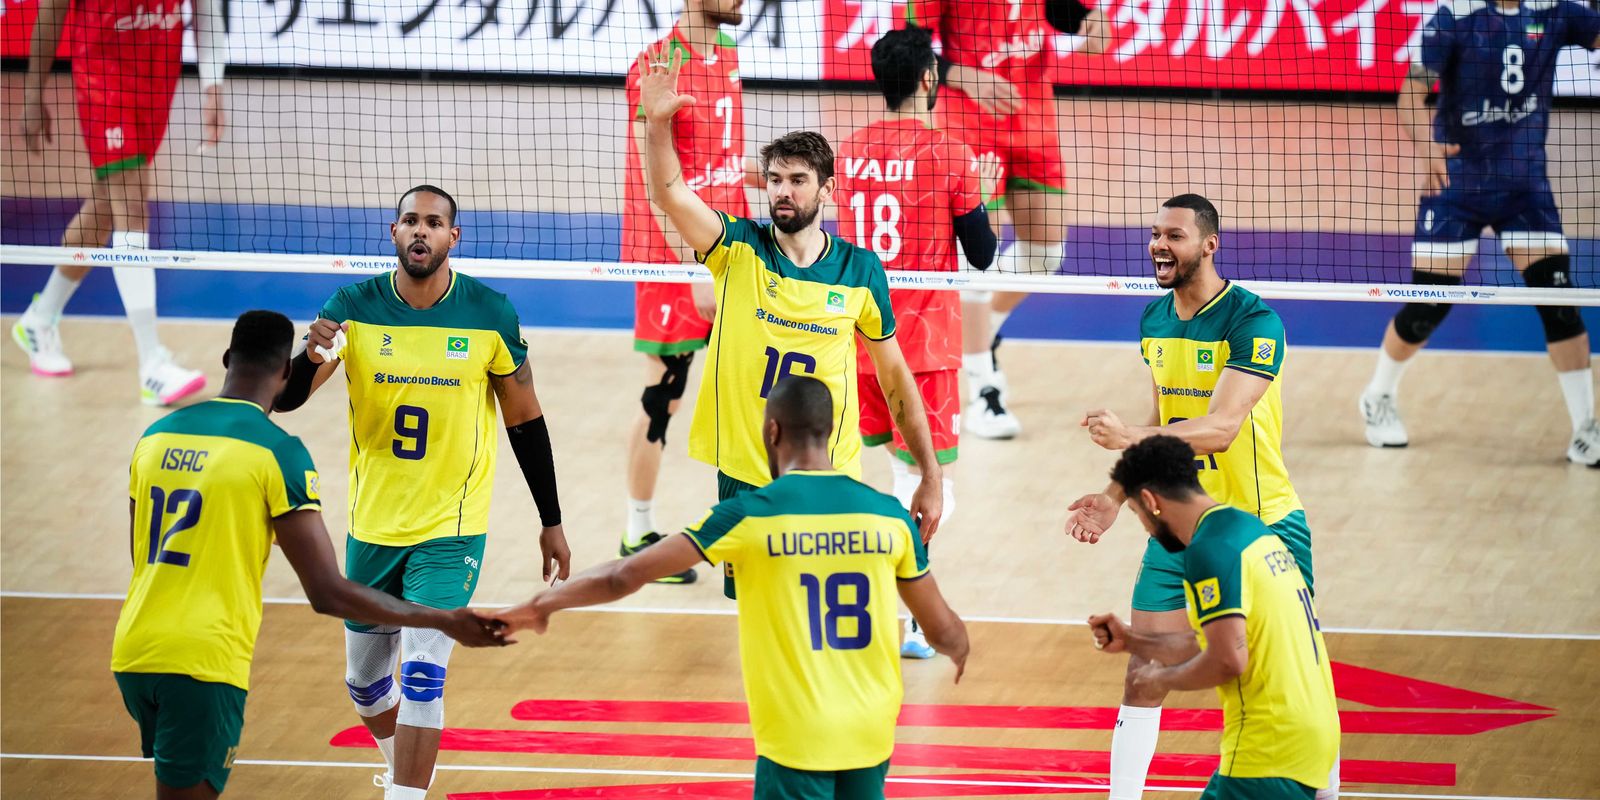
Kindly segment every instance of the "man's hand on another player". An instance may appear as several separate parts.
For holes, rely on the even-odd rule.
[[[1098,55],[1103,53],[1108,49],[1110,42],[1110,25],[1103,11],[1095,9],[1084,18],[1078,34],[1082,40],[1074,53],[1081,55]]]
[[[520,630],[531,630],[538,635],[547,632],[550,613],[539,606],[541,594],[522,604],[500,610],[492,615],[494,621],[503,626],[503,630],[509,644],[517,641],[509,636]]]
[[[505,626],[498,620],[477,614],[466,607],[442,612],[447,618],[446,624],[439,629],[464,646],[469,647],[496,647],[505,646],[512,643],[506,636]]]
[[[951,87],[960,91],[976,103],[988,114],[998,117],[1009,116],[1023,110],[1023,99],[1015,85],[995,73],[961,65],[953,65],[947,76],[947,81]]]
[[[571,554],[561,525],[542,528],[539,543],[541,558],[543,580],[549,584],[555,578],[564,581],[569,578]]]
[[[307,357],[313,364],[320,364],[330,360],[327,354],[332,354],[335,359],[344,344],[339,341],[349,324],[342,324],[319,318],[312,323],[308,330],[307,343]]]
[[[943,477],[930,480],[928,477],[923,477],[913,495],[909,511],[912,517],[918,524],[924,544],[928,543],[937,532],[943,512]]]
[[[1000,188],[1000,181],[1003,174],[1003,165],[999,156],[992,152],[986,152],[977,157],[979,184],[983,201],[987,203],[998,195]]]
[[[1080,542],[1096,544],[1102,535],[1113,525],[1118,516],[1121,504],[1107,494],[1101,493],[1093,493],[1082,497],[1072,503],[1068,509],[1071,513],[1065,524],[1065,533]]]
[[[1456,144],[1438,144],[1431,141],[1418,145],[1418,158],[1422,161],[1424,169],[1424,177],[1423,196],[1435,196],[1449,186],[1447,159],[1460,153],[1460,146]]]
[[[662,48],[653,52],[647,51],[641,55],[638,62],[640,78],[641,108],[648,122],[665,122],[670,120],[682,109],[697,102],[693,96],[679,94],[677,90],[677,80],[683,61],[683,55],[678,51]]]
[[[1130,631],[1129,627],[1114,614],[1101,614],[1092,616],[1087,620],[1094,638],[1094,644],[1096,649],[1106,653],[1119,653],[1126,652]]]
[[[203,136],[199,152],[204,153],[219,145],[225,128],[225,119],[223,89],[221,83],[204,88],[202,92],[202,116]]]
[[[1134,669],[1127,677],[1128,692],[1132,694],[1149,694],[1156,695],[1168,693],[1169,688],[1167,677],[1170,669],[1156,661],[1147,661]]]
[[[1097,409],[1088,412],[1080,423],[1081,427],[1087,428],[1093,442],[1104,448],[1110,450],[1123,450],[1133,445],[1135,441],[1128,426],[1112,411],[1105,409]]]

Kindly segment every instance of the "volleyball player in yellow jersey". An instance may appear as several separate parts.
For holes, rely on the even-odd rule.
[[[401,268],[340,290],[326,303],[308,335],[308,350],[295,358],[295,373],[278,407],[295,408],[343,362],[350,396],[351,479],[346,571],[354,579],[409,601],[438,608],[459,608],[469,603],[482,570],[496,455],[495,402],[498,398],[510,442],[539,510],[541,563],[545,579],[567,576],[570,558],[561,523],[551,447],[514,308],[503,294],[449,268],[448,254],[460,238],[455,201],[440,188],[422,184],[401,195],[391,233]],[[389,800],[423,799],[431,782],[443,721],[443,695],[451,643],[426,632],[347,623],[347,685],[357,711],[384,753],[391,772],[383,778]],[[393,679],[397,654],[400,660],[398,690]]]
[[[792,132],[761,148],[761,168],[766,177],[772,224],[762,225],[712,209],[686,186],[673,140],[673,117],[697,100],[676,91],[681,54],[660,51],[640,56],[641,110],[646,119],[646,175],[652,199],[712,273],[718,309],[690,432],[689,455],[718,467],[719,500],[771,481],[760,437],[764,403],[777,380],[792,374],[813,376],[829,387],[837,414],[828,450],[833,465],[850,476],[859,477],[860,440],[855,333],[863,334],[894,421],[923,476],[910,507],[925,540],[935,534],[942,511],[942,478],[915,380],[894,338],[895,327],[883,265],[876,255],[820,230],[820,212],[835,188],[832,151],[824,137],[812,132]]]
[[[1309,587],[1314,585],[1311,538],[1302,505],[1285,469],[1281,445],[1283,417],[1279,374],[1285,355],[1284,327],[1278,315],[1257,296],[1219,276],[1214,259],[1220,240],[1216,207],[1200,195],[1183,194],[1164,202],[1154,222],[1148,248],[1158,284],[1172,291],[1148,305],[1140,322],[1143,356],[1150,369],[1155,414],[1149,426],[1128,426],[1109,410],[1091,410],[1082,421],[1096,445],[1119,451],[1158,432],[1182,438],[1199,454],[1200,481],[1213,498],[1258,516],[1290,547]],[[1164,696],[1135,686],[1131,680],[1139,659],[1132,659],[1111,747],[1111,798],[1133,800],[1139,797],[1158,738],[1160,709]],[[1182,559],[1148,543],[1132,597],[1133,627],[1154,631],[1185,631]],[[1113,522],[1124,496],[1114,483],[1101,493],[1088,495],[1071,504],[1067,532],[1082,541],[1095,541]]]
[[[1331,774],[1339,751],[1340,726],[1329,660],[1310,591],[1291,548],[1254,513],[1215,502],[1202,486],[1194,450],[1180,438],[1152,435],[1124,451],[1111,474],[1156,546],[1182,557],[1187,616],[1193,632],[1154,632],[1129,626],[1109,613],[1089,618],[1098,648],[1111,653],[1127,651],[1142,659],[1132,674],[1133,683],[1159,693],[1216,688],[1225,715],[1220,762],[1201,800],[1310,800],[1336,785]]]
[[[440,629],[470,646],[503,644],[491,624],[466,610],[442,611],[407,603],[342,578],[320,515],[317,472],[301,442],[270,422],[265,410],[287,381],[294,330],[289,319],[271,311],[250,311],[239,317],[223,362],[228,372],[219,398],[175,411],[151,426],[136,445],[130,470],[130,552],[134,571],[116,629],[111,666],[128,711],[139,725],[143,756],[155,759],[158,798],[212,798],[224,791],[239,740],[253,652],[262,615],[262,577],[274,538],[282,548],[317,612],[378,623]]]
[[[740,659],[758,758],[754,797],[758,800],[881,800],[902,697],[896,593],[921,623],[931,646],[955,661],[959,680],[970,648],[963,622],[948,607],[928,569],[926,553],[914,523],[895,497],[875,491],[832,465],[837,415],[829,387],[814,378],[794,376],[778,379],[764,408],[763,445],[773,482],[720,503],[684,535],[670,537],[638,553],[581,573],[572,581],[495,615],[508,629],[544,632],[554,611],[609,602],[628,595],[653,580],[693,567],[700,560],[735,564],[742,581],[738,601]]]

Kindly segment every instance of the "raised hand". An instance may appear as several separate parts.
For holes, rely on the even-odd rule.
[[[1104,493],[1095,493],[1083,496],[1069,505],[1069,517],[1065,524],[1065,533],[1080,542],[1092,544],[1097,543],[1100,538],[1114,523],[1120,511],[1120,504]]]
[[[697,102],[693,96],[679,94],[677,90],[678,77],[683,61],[683,54],[679,51],[663,48],[641,54],[638,61],[640,78],[641,108],[648,122],[661,122],[670,120],[681,110]]]

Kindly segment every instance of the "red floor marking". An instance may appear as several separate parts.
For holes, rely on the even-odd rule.
[[[530,700],[517,703],[510,713],[514,719],[526,721],[666,723],[691,724],[749,724],[745,703],[736,702]],[[898,723],[902,727],[945,727],[1109,730],[1115,725],[1117,709],[1109,707],[1069,707],[950,705],[907,705],[903,707]],[[1356,712],[1341,712],[1342,729],[1345,734],[1471,735],[1548,718],[1551,714],[1404,712]],[[1163,731],[1221,731],[1223,721],[1220,709],[1164,709],[1161,719]]]
[[[1554,711],[1550,708],[1436,683],[1332,661],[1331,665],[1337,697],[1380,708],[1474,709],[1509,709],[1539,711]]]
[[[743,738],[675,735],[461,729],[445,729],[441,742],[442,751],[496,752],[751,761],[756,757],[752,740]],[[892,759],[899,766],[1013,771],[1106,774],[1109,770],[1109,754],[1104,751],[899,743]],[[1456,771],[1455,764],[1422,762],[1347,760],[1341,766],[1342,778],[1349,783],[1379,783],[1418,786],[1454,786]],[[1207,777],[1216,769],[1217,755],[1181,754],[1157,754],[1149,772],[1156,776]],[[329,743],[338,747],[376,747],[365,727],[352,727],[338,733]]]
[[[753,790],[753,781],[749,780],[716,781],[618,785],[462,793],[448,794],[449,800],[566,800],[670,797],[679,800],[722,800],[726,798],[748,798]],[[1050,786],[1030,787],[1004,786],[969,786],[945,784],[922,784],[891,782],[885,785],[886,796],[892,798],[949,797],[974,797],[999,795],[1103,793],[1107,780],[1052,776],[979,773],[971,774],[896,775],[892,777],[918,777],[945,780],[981,781],[999,783],[1070,783],[1095,784],[1098,788],[1064,789]],[[1149,785],[1146,790],[1155,791],[1171,788],[1202,788],[1203,782],[1165,782],[1160,785]]]

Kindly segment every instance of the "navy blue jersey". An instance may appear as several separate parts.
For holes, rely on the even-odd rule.
[[[1420,55],[1422,63],[1440,78],[1440,96],[1433,129],[1436,142],[1460,144],[1461,153],[1448,164],[1452,187],[1467,191],[1500,191],[1538,188],[1547,182],[1545,146],[1558,53],[1562,47],[1572,45],[1593,49],[1600,32],[1600,13],[1571,0],[1528,0],[1519,9],[1508,11],[1481,0],[1458,0],[1443,3],[1424,27]]]

